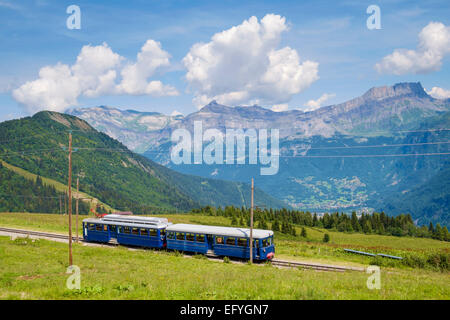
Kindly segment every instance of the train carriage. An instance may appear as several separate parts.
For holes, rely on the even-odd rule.
[[[181,251],[196,252],[204,254],[209,253],[219,256],[227,256],[248,259],[250,258],[250,229],[240,228],[210,226],[186,224],[174,224],[166,228],[167,236],[167,248]],[[253,260],[269,260],[273,258],[275,250],[273,242],[273,231],[269,230],[253,229]]]
[[[86,241],[95,242],[106,242],[115,241],[119,244],[141,246],[146,247],[161,248],[165,247],[165,229],[170,224],[167,219],[154,217],[135,217],[116,215],[108,215],[100,219],[95,219],[89,218],[83,220],[83,237]]]

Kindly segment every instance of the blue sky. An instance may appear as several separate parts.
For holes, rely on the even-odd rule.
[[[437,86],[450,91],[450,55],[447,50],[438,66],[432,70],[405,72],[399,75],[375,71],[375,65],[395,50],[401,48],[416,50],[419,41],[418,34],[431,22],[439,22],[448,27],[450,23],[450,1],[310,1],[182,1],[51,1],[47,0],[27,1],[0,0],[0,121],[30,114],[30,109],[25,108],[11,93],[26,82],[36,80],[42,67],[55,65],[59,62],[70,66],[74,64],[83,46],[99,46],[106,42],[110,49],[131,63],[136,62],[136,55],[147,40],[152,39],[160,43],[162,49],[170,55],[170,65],[157,69],[150,77],[176,89],[179,94],[175,96],[153,96],[149,94],[103,94],[92,97],[81,95],[77,97],[77,106],[84,107],[107,105],[144,111],[156,111],[169,114],[175,110],[187,114],[198,110],[193,101],[196,91],[186,79],[187,70],[183,60],[195,43],[210,43],[212,35],[239,25],[254,15],[260,21],[268,14],[275,14],[285,18],[287,29],[280,35],[277,49],[288,47],[297,52],[301,63],[306,60],[316,62],[318,78],[300,90],[295,90],[287,96],[282,93],[274,99],[291,108],[304,108],[308,101],[317,99],[326,93],[331,97],[324,104],[338,103],[362,94],[371,87],[407,81],[420,81],[427,90]],[[66,26],[66,8],[73,3],[81,8],[81,30],[69,30]],[[378,5],[381,10],[381,30],[368,30],[366,8],[372,4]],[[251,98],[257,99],[258,91],[254,91]],[[215,89],[220,91],[221,82]]]

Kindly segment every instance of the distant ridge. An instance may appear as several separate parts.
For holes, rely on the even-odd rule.
[[[445,165],[445,155],[435,156],[383,157],[372,158],[368,155],[399,154],[429,154],[449,152],[448,144],[439,144],[439,141],[450,141],[449,131],[439,131],[438,128],[450,128],[450,99],[436,99],[427,94],[420,82],[403,82],[388,86],[372,87],[360,96],[341,103],[322,107],[313,111],[290,110],[277,113],[260,106],[228,106],[212,101],[199,110],[176,120],[161,128],[147,131],[139,136],[145,148],[135,149],[154,161],[184,173],[235,181],[248,181],[255,172],[255,168],[251,166],[201,165],[172,165],[169,156],[171,133],[178,128],[192,130],[195,121],[202,121],[204,130],[214,128],[223,131],[228,128],[245,129],[279,129],[281,154],[279,172],[276,176],[258,178],[258,186],[272,195],[296,208],[313,211],[345,211],[384,210],[389,214],[397,214],[407,209],[418,223],[438,222],[449,224],[448,217],[437,209],[450,198],[450,190],[442,193],[436,182],[437,178],[431,181]],[[426,197],[408,197],[408,193],[418,194],[429,181],[435,188],[434,193]],[[138,130],[128,124],[114,127],[124,134],[137,134]],[[357,155],[365,158],[301,158],[305,156]],[[403,206],[395,199],[408,199],[411,205]],[[382,147],[370,148],[360,148],[365,145]],[[420,198],[424,203],[420,204],[413,201]],[[119,141],[127,141],[119,137]],[[99,130],[106,131],[95,125]]]

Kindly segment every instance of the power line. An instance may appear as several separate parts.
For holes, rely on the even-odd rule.
[[[413,156],[425,156],[446,155],[450,155],[450,152],[446,153],[426,153],[404,154],[395,154],[373,155],[330,155],[302,156],[281,156],[281,155],[278,157],[285,158],[355,158],[359,157],[363,158],[370,157],[392,157]]]
[[[382,131],[371,131],[370,133],[384,133],[401,132],[407,133],[422,132],[429,132],[446,131],[450,131],[450,128],[438,128],[436,129],[432,129],[414,130],[400,130]]]
[[[356,148],[354,149],[367,148],[373,148],[390,147],[411,146],[428,145],[449,144],[450,144],[450,141],[444,141],[442,142],[435,142],[415,143],[395,144],[370,145],[352,146],[346,146],[326,147],[322,147],[302,148],[298,148],[301,149],[311,150],[334,149],[351,149]]]
[[[29,198],[34,198],[51,199],[59,199],[59,196],[44,196],[26,195],[19,195],[13,194],[15,195],[9,194],[5,194],[1,193],[0,195],[3,197],[12,197]]]

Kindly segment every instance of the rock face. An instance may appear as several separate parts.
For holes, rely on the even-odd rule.
[[[294,207],[314,211],[340,211],[386,209],[387,213],[396,214],[403,208],[407,209],[419,223],[430,221],[448,224],[448,217],[434,210],[415,210],[415,206],[403,207],[393,201],[413,189],[424,184],[444,167],[446,156],[394,156],[404,154],[449,153],[448,145],[436,142],[450,141],[450,132],[442,129],[450,128],[450,99],[444,100],[434,99],[426,93],[420,83],[400,83],[392,86],[372,88],[361,96],[340,104],[326,106],[310,112],[295,110],[276,112],[257,106],[244,106],[228,107],[213,101],[198,111],[183,118],[171,119],[164,125],[148,128],[145,134],[129,126],[115,125],[117,138],[126,144],[124,134],[139,136],[142,145],[150,147],[143,154],[158,162],[181,172],[222,179],[248,181],[259,172],[256,165],[175,165],[170,161],[171,133],[178,128],[186,128],[192,132],[195,121],[203,121],[203,130],[214,128],[224,132],[226,128],[245,129],[280,129],[280,168],[277,176],[257,177],[259,187]],[[112,129],[103,129],[84,116],[79,116],[103,131]],[[435,199],[448,199],[449,191]],[[437,208],[435,204],[426,208]]]
[[[69,109],[66,113],[76,116],[90,123],[92,126],[125,144],[128,148],[136,152],[145,152],[149,147],[147,141],[149,140],[148,133],[152,131],[159,130],[182,120],[183,115],[169,116],[155,112],[142,112],[131,110],[122,110],[115,108],[104,106],[88,108]]]
[[[420,83],[401,83],[390,87],[386,86],[371,89],[361,96],[341,104],[328,106],[309,112],[305,112],[298,110],[292,110],[284,112],[274,112],[268,109],[257,106],[246,106],[228,107],[213,101],[197,112],[189,115],[180,121],[166,127],[157,134],[161,138],[167,138],[167,134],[177,128],[193,128],[193,121],[203,121],[204,128],[215,128],[219,129],[230,128],[279,128],[281,138],[294,137],[306,137],[317,136],[330,137],[336,134],[372,134],[374,130],[385,131],[412,128],[416,126],[423,118],[448,110],[448,102],[434,99],[425,92]]]

